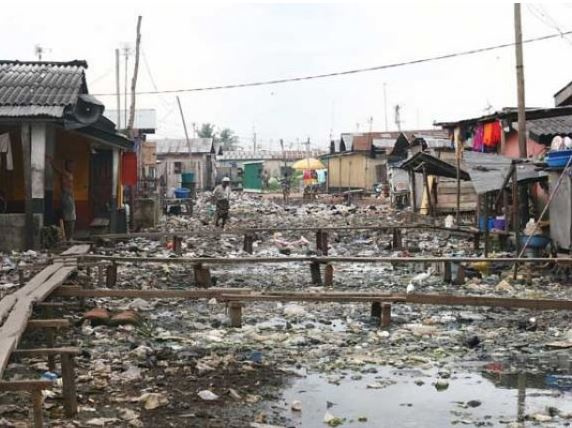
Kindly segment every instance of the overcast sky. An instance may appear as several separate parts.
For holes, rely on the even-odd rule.
[[[114,49],[127,43],[134,44],[137,15],[142,14],[142,57],[138,85],[139,90],[170,90],[318,74],[406,61],[514,41],[513,8],[511,3],[460,3],[410,2],[405,4],[367,3],[224,3],[157,0],[98,2],[24,0],[3,8],[0,35],[4,59],[35,59],[34,48],[38,43],[45,48],[44,58],[48,60],[86,59],[89,65],[87,76],[90,92],[97,94],[115,92]],[[326,147],[331,133],[385,129],[383,84],[386,84],[389,130],[395,129],[394,105],[401,105],[402,129],[428,128],[435,122],[483,115],[489,106],[495,109],[516,105],[514,48],[387,70],[280,85],[195,93],[180,93],[187,124],[208,122],[235,130],[244,145],[250,147],[254,128],[261,146],[277,148],[280,137],[293,147],[310,136],[313,147]],[[554,93],[572,79],[572,36],[529,44],[524,49],[527,106],[552,106]],[[522,5],[524,39],[572,29],[572,6],[568,4]],[[139,96],[136,107],[157,109],[158,137],[180,137],[184,134],[174,94]],[[115,108],[115,97],[99,96],[109,109]]]

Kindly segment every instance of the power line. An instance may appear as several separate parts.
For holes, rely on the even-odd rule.
[[[262,81],[233,84],[181,89],[146,91],[137,92],[137,95],[150,95],[169,94],[208,91],[263,86],[303,81],[356,74],[382,70],[437,61],[492,51],[514,46],[515,42],[506,43],[436,56],[395,63],[328,73],[298,77],[266,80]],[[572,30],[523,40],[522,43],[527,44],[562,37],[566,35],[572,34]],[[97,94],[91,94],[97,96],[115,96],[115,94],[109,93],[101,93]]]

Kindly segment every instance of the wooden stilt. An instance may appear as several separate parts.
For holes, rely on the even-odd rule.
[[[402,237],[402,232],[400,228],[393,228],[393,239],[392,244],[393,250],[400,250],[403,248]]]
[[[242,306],[241,302],[230,302],[229,305],[229,314],[231,327],[235,328],[239,328],[242,327]]]
[[[74,364],[73,356],[68,353],[60,353],[63,388],[64,410],[66,417],[74,417],[77,413],[77,399]]]
[[[480,232],[475,232],[473,240],[473,242],[474,252],[479,251],[480,247]]]
[[[444,261],[442,265],[443,269],[443,281],[447,283],[451,283],[452,279],[452,266],[451,262],[447,261],[445,263]]]
[[[329,248],[328,237],[328,232],[324,230],[322,230],[321,235],[321,250],[323,255],[326,256],[328,255]]]
[[[98,279],[97,281],[98,287],[103,287],[104,279],[104,267],[101,263],[99,266],[98,264]]]
[[[176,254],[181,255],[182,253],[182,237],[176,235],[174,236],[173,237],[173,250]]]
[[[249,254],[253,254],[253,249],[254,235],[250,233],[246,233],[244,236],[243,250],[247,253]]]
[[[55,334],[54,330],[50,328],[46,330],[46,339],[48,348],[53,348],[55,340]],[[55,371],[55,359],[53,354],[48,354],[48,367],[51,372]],[[53,308],[48,306],[43,309],[44,316],[49,319],[54,318],[54,312]]]
[[[42,391],[36,389],[31,391],[31,395],[33,408],[33,428],[43,428],[44,424],[43,423],[43,398]]]
[[[196,286],[202,288],[208,288],[212,286],[212,281],[210,271],[208,267],[205,267],[201,264],[196,264],[193,269],[194,269],[195,278]]]
[[[116,263],[111,263],[111,265],[107,266],[106,271],[106,287],[108,288],[112,288],[116,285],[117,281],[117,272],[118,268]]]
[[[318,254],[322,254],[322,230],[320,229],[318,229],[315,234],[316,234],[316,249],[318,253]]]
[[[377,301],[375,302],[373,302],[371,308],[371,317],[377,318],[380,319],[381,317],[382,309],[381,302]]]
[[[324,285],[327,287],[332,287],[333,285],[333,280],[334,270],[333,265],[328,263],[325,267],[324,272]]]
[[[459,263],[457,264],[456,265],[456,269],[453,282],[456,285],[461,285],[465,283],[465,269],[463,264]]]
[[[391,323],[391,304],[389,303],[383,303],[381,306],[382,313],[381,322],[381,327],[388,327]]]
[[[484,223],[485,228],[484,233],[484,257],[488,257],[490,249],[490,244],[489,221],[489,195],[485,194],[483,197],[484,201]]]
[[[316,285],[322,285],[320,269],[320,264],[317,262],[312,262],[310,265],[312,283]]]

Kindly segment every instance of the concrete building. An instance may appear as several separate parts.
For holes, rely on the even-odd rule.
[[[48,155],[62,169],[66,159],[74,162],[74,192],[77,216],[76,229],[86,229],[94,219],[107,218],[113,229],[117,223],[117,211],[121,204],[121,179],[120,175],[122,152],[132,148],[132,143],[125,137],[117,133],[114,124],[102,115],[105,106],[88,93],[85,72],[88,64],[84,61],[56,62],[42,62],[0,61],[0,197],[3,201],[0,217],[0,250],[15,249],[40,245],[40,230],[45,225],[59,224],[61,217],[59,179],[46,159]]]

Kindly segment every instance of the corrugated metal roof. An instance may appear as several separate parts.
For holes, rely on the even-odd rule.
[[[373,139],[373,145],[375,148],[384,149],[393,149],[394,146],[396,142],[396,138],[389,138],[391,139],[383,138],[375,138],[377,139]]]
[[[460,166],[469,173],[473,185],[477,194],[484,194],[493,191],[500,190],[503,183],[510,170],[513,159],[498,154],[467,151],[463,153],[463,159]],[[536,171],[536,165],[529,163],[516,164],[517,172],[517,180],[520,182],[534,180],[538,180],[548,176],[544,171]]]
[[[531,120],[526,121],[526,128],[531,138],[537,141],[545,138],[549,138],[555,135],[565,135],[572,134],[572,115],[564,116]]]
[[[281,160],[294,161],[308,157],[319,157],[327,152],[318,150],[302,151],[294,151],[288,150],[283,152],[279,151],[262,150],[254,152],[254,151],[237,150],[235,151],[224,151],[222,155],[218,156],[216,160],[223,161],[233,161],[256,160]]]
[[[11,117],[34,116],[40,116],[61,117],[63,116],[64,108],[63,106],[0,106],[0,117]]]
[[[154,141],[156,144],[157,149],[156,151],[157,155],[172,154],[201,153],[210,153],[213,149],[213,138],[190,138],[190,148],[186,139],[167,139]]]
[[[461,163],[460,174],[460,178],[464,180],[470,180],[477,194],[484,194],[493,191],[500,190],[503,183],[510,170],[513,159],[499,154],[465,151]],[[447,162],[437,158],[425,152],[420,152],[403,162],[399,167],[405,169],[420,172],[421,165],[425,165],[428,174],[433,175],[451,178],[456,178],[457,167],[450,162]],[[544,171],[537,171],[535,165],[531,163],[521,163],[515,165],[517,169],[517,178],[519,182],[530,181],[535,181],[548,176]]]
[[[87,65],[84,61],[58,62],[36,62],[0,61],[0,107],[4,107],[1,114],[12,117],[17,116],[42,115],[56,117],[62,117],[64,107],[75,104],[80,93],[86,93],[85,72]]]

